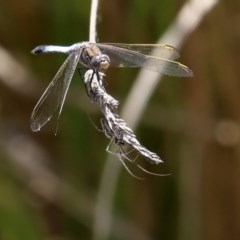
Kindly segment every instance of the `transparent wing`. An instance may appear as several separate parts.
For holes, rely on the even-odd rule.
[[[68,57],[62,65],[45,91],[39,100],[34,109],[31,116],[30,122],[32,131],[38,131],[50,120],[54,113],[58,110],[58,117],[60,116],[62,109],[70,83],[77,65],[79,59],[80,53],[78,54],[75,52],[68,56]]]
[[[180,55],[177,49],[169,45],[159,44],[133,44],[115,43],[99,43],[95,44],[100,48],[103,44],[103,49],[105,45],[109,48],[113,47],[129,50],[135,52],[141,53],[145,55],[149,55],[153,56],[167,59],[174,60],[180,57]]]
[[[95,44],[100,48],[101,52],[108,55],[110,59],[110,65],[118,67],[142,67],[148,69],[152,71],[161,72],[168,75],[175,76],[182,76],[187,77],[193,75],[192,71],[186,66],[178,62],[172,61],[175,59],[180,56],[179,55],[176,49],[172,47],[167,45],[149,44],[131,44],[105,43],[103,44]]]

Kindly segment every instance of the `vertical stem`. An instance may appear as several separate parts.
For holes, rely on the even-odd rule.
[[[91,6],[90,21],[89,37],[89,41],[92,42],[96,42],[96,38],[97,30],[96,32],[97,18],[97,14],[98,4],[98,0],[92,0]]]

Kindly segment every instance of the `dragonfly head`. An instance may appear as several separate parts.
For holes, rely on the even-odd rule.
[[[101,72],[105,72],[108,68],[110,64],[110,57],[109,59],[108,55],[104,54],[99,54],[101,55],[97,55],[93,57],[92,56],[91,62],[90,64],[92,68]]]

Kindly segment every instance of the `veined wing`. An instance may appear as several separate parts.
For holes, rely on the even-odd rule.
[[[141,53],[145,55],[149,55],[161,58],[173,60],[177,59],[181,56],[180,55],[177,49],[169,45],[159,44],[133,44],[115,43],[98,43],[96,44],[101,50],[106,44],[108,49],[112,47],[113,48],[119,48],[129,50],[135,52]]]
[[[32,131],[38,131],[50,120],[54,113],[58,110],[58,119],[60,115],[62,110],[62,109],[70,83],[79,60],[80,53],[73,52],[75,53],[70,54],[62,65],[45,91],[39,100],[34,109],[31,116],[30,122]]]
[[[179,55],[176,49],[170,46],[166,45],[150,44],[151,45],[145,44],[125,44],[105,43],[103,44],[95,44],[100,48],[101,52],[108,55],[110,59],[110,65],[118,67],[142,67],[152,71],[161,72],[168,75],[175,76],[179,76],[188,77],[193,75],[192,71],[186,66],[178,62],[173,61],[173,59],[177,58]],[[154,46],[158,49],[154,52],[148,52],[151,50],[155,50]],[[147,55],[151,53],[153,55]]]

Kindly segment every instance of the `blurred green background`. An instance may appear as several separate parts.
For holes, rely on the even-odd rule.
[[[113,215],[110,239],[140,239],[223,240],[240,238],[240,66],[240,1],[236,0],[221,1],[204,18],[200,24],[185,42],[181,51],[181,62],[192,68],[196,76],[184,79],[165,77],[154,93],[136,131],[139,140],[149,149],[159,154],[166,163],[160,167],[150,166],[152,171],[173,174],[166,177],[148,177],[143,181],[135,179],[123,169],[117,186],[113,204]],[[92,239],[93,215],[102,172],[107,155],[105,150],[109,142],[101,132],[97,131],[89,119],[99,126],[100,111],[88,98],[80,78],[75,73],[59,123],[57,136],[54,135],[56,123],[50,123],[38,133],[31,133],[29,122],[32,109],[66,57],[58,54],[46,55],[37,57],[30,54],[31,49],[40,44],[68,45],[88,39],[90,2],[85,0],[50,0],[46,1],[36,0],[0,0],[0,171],[0,240],[30,240],[36,239],[59,240]],[[98,24],[98,42],[154,43],[169,26],[185,2],[174,0],[118,0],[112,1],[100,0]],[[131,69],[110,69],[107,74],[107,89],[122,105],[138,71]]]

